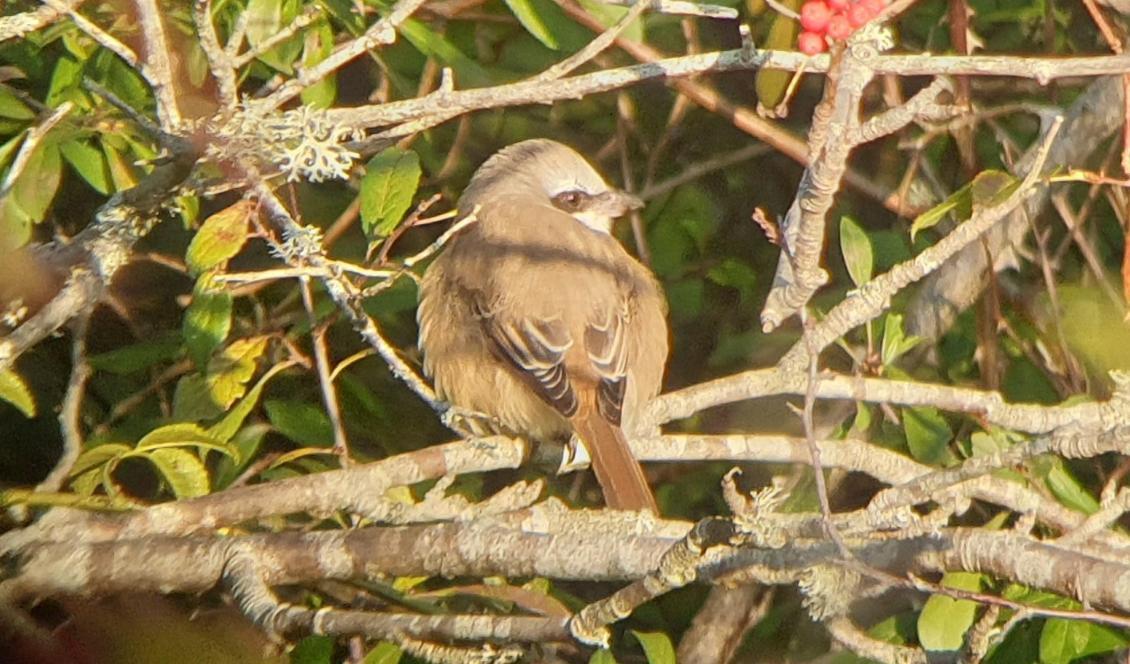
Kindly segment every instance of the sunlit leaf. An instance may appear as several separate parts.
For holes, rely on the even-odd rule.
[[[308,69],[316,65],[326,58],[332,52],[334,44],[334,34],[329,22],[325,20],[319,20],[305,31],[302,60],[304,67]],[[316,108],[328,108],[333,105],[337,94],[337,76],[332,72],[314,84],[307,87],[301,92],[301,98],[304,103]]]
[[[12,405],[28,418],[35,417],[37,411],[34,397],[21,376],[11,369],[0,370],[0,401],[4,401]]]
[[[394,147],[385,150],[366,163],[366,172],[361,182],[360,199],[360,212],[363,228],[368,238],[386,237],[401,221],[411,205],[416,192],[421,174],[419,159],[415,152],[402,150]]]
[[[567,49],[576,50],[588,40],[588,34],[571,19],[551,0],[504,0],[507,6],[526,30],[548,48],[555,50]]]
[[[1040,663],[1045,664],[1066,664],[1082,658],[1123,649],[1130,644],[1126,634],[1106,626],[1078,620],[1069,620],[1058,618],[1049,618],[1044,625],[1039,641]]]
[[[645,653],[646,661],[650,664],[676,664],[676,658],[674,648],[669,637],[664,632],[643,632],[632,630],[632,634],[640,643]]]
[[[934,651],[956,650],[962,647],[965,634],[972,625],[976,617],[977,603],[970,600],[956,599],[942,595],[932,595],[925,604],[918,620],[918,639],[923,648]],[[941,583],[945,587],[975,592],[980,592],[983,575],[969,572],[950,572],[945,575]]]
[[[885,317],[880,357],[883,366],[888,366],[923,340],[919,337],[905,334],[903,327],[903,315],[890,312]]]
[[[1071,473],[1066,464],[1062,459],[1055,458],[1048,461],[1050,466],[1045,476],[1045,481],[1048,487],[1060,502],[1073,509],[1086,514],[1092,514],[1098,510],[1100,506],[1098,502],[1083,484]]]
[[[861,227],[851,217],[843,216],[840,222],[840,240],[842,253],[849,275],[856,286],[861,286],[872,278],[874,262],[872,245],[867,235]]]
[[[99,148],[92,145],[87,140],[75,139],[61,143],[60,149],[62,156],[93,189],[102,194],[109,194],[112,190],[112,183],[104,152]]]
[[[248,224],[255,207],[255,202],[244,199],[212,215],[204,221],[190,243],[186,252],[186,263],[191,274],[198,275],[225,262],[239,253],[247,238]]]
[[[402,650],[397,646],[386,641],[382,641],[366,654],[365,658],[362,660],[362,664],[398,664],[402,656]]]
[[[143,456],[155,466],[178,498],[187,498],[205,495],[210,491],[208,470],[197,456],[186,450],[175,448],[161,448],[146,451]]]
[[[268,381],[275,375],[288,366],[284,364],[273,366],[263,375],[252,389],[216,424],[207,431],[209,435],[221,441],[226,441],[236,434],[246,417],[257,404],[263,389]]]
[[[5,86],[0,85],[0,117],[18,120],[30,120],[36,117],[36,113],[32,110]]]

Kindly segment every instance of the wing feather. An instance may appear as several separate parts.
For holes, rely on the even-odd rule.
[[[626,306],[615,309],[610,309],[597,313],[585,329],[585,346],[588,356],[600,379],[597,396],[597,405],[602,416],[608,421],[617,425],[621,423],[623,402],[626,394],[628,354],[626,338],[628,313]]]
[[[565,353],[574,345],[567,328],[561,320],[522,319],[502,320],[496,317],[486,316],[481,318],[488,336],[492,340],[496,354],[516,369],[525,382],[542,398],[567,417],[576,413],[578,405],[576,396],[569,381],[565,368]]]

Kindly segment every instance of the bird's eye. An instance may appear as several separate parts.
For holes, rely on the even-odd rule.
[[[580,190],[568,190],[555,195],[552,199],[553,204],[560,209],[569,212],[577,211],[589,197],[588,193]]]

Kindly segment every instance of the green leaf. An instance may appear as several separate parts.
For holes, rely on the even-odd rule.
[[[1000,170],[990,169],[977,174],[971,184],[972,202],[971,214],[975,214],[982,209],[1000,204],[1019,187],[1020,180],[1011,174]]]
[[[596,0],[579,0],[579,4],[591,15],[595,18],[606,28],[610,27],[620,20],[629,10],[627,7],[612,5]],[[643,43],[645,39],[645,22],[642,18],[635,21],[624,29],[619,38]],[[591,38],[591,33],[582,33],[583,43],[587,43]],[[722,0],[723,3],[730,0]]]
[[[616,660],[612,654],[611,651],[605,648],[602,648],[595,651],[588,661],[588,664],[617,664]]]
[[[294,400],[266,400],[264,405],[269,421],[285,436],[302,445],[320,447],[328,447],[333,445],[334,441],[332,425],[321,407],[307,402]]]
[[[198,367],[205,365],[212,353],[224,340],[230,331],[232,320],[233,299],[230,293],[215,285],[212,273],[208,273],[199,278],[194,289],[192,301],[185,313],[182,328],[183,338],[190,355]]]
[[[115,190],[127,190],[137,184],[138,179],[133,165],[130,160],[124,157],[119,150],[104,140],[102,146],[110,171],[112,181]]]
[[[917,615],[911,612],[904,612],[889,617],[876,624],[866,631],[868,635],[881,641],[898,645],[905,645],[916,638],[916,631]]]
[[[444,65],[452,67],[456,73],[456,83],[459,88],[491,85],[495,78],[474,59],[470,58],[445,37],[434,31],[430,24],[409,18],[400,24],[400,32],[409,43],[422,53],[435,58]]]
[[[332,53],[334,42],[334,36],[333,31],[328,21],[322,19],[306,30],[303,45],[303,54],[302,58],[303,66],[308,69],[319,63]],[[337,93],[337,76],[331,73],[314,84],[303,89],[300,95],[302,102],[312,107],[324,109],[333,106]]]
[[[0,117],[16,120],[30,120],[36,117],[36,114],[6,86],[0,85]]]
[[[904,424],[908,447],[913,457],[920,462],[932,465],[946,465],[954,459],[947,446],[954,434],[938,409],[931,407],[902,408]]]
[[[1040,662],[1044,664],[1066,664],[1078,659],[1125,648],[1130,642],[1124,634],[1105,626],[1081,621],[1053,618],[1049,618],[1045,623],[1040,635],[1039,648]]]
[[[178,383],[174,393],[173,418],[179,421],[198,421],[212,418],[220,414],[245,393],[245,385],[253,376],[258,358],[266,351],[267,337],[254,337],[235,341],[219,355],[210,361],[205,374],[194,374],[183,377]]]
[[[299,641],[290,654],[290,664],[331,664],[335,661],[333,657],[335,642],[333,637],[318,635],[316,636],[308,636]]]
[[[225,409],[245,393],[245,386],[254,374],[256,365],[267,349],[268,337],[258,336],[238,340],[232,343],[219,355],[210,361],[207,370],[208,376],[213,385],[213,393],[219,403]]]
[[[748,263],[728,256],[719,264],[709,269],[706,277],[718,285],[734,288],[738,291],[742,300],[746,301],[753,296],[757,281],[756,272]]]
[[[385,237],[401,222],[415,195],[421,174],[419,158],[415,152],[401,150],[392,146],[377,155],[366,164],[366,172],[360,184],[360,213],[363,230],[368,238]]]
[[[197,497],[209,493],[209,478],[207,469],[197,456],[185,450],[176,448],[150,449],[142,455],[155,466],[167,482],[177,498]]]
[[[1048,608],[1074,610],[1081,608],[1081,604],[1076,600],[1039,589],[1026,586],[1019,584],[1013,583],[1006,586],[1000,594],[1004,599],[1018,603]]]
[[[776,115],[777,107],[784,101],[786,90],[793,76],[791,72],[762,68],[756,73],[755,84],[759,110]],[[761,48],[785,50],[793,50],[799,30],[798,21],[783,14],[775,14],[765,41],[759,44]],[[795,11],[800,8],[800,0],[787,0],[781,4]]]
[[[88,357],[88,362],[94,369],[121,375],[126,375],[147,369],[160,362],[177,358],[182,353],[182,341],[179,333],[173,332],[158,340],[145,341]]]
[[[375,646],[365,657],[362,661],[362,664],[399,664],[403,653],[399,647],[386,641],[382,641]]]
[[[256,47],[279,32],[282,27],[282,0],[249,0],[246,10],[247,18],[247,27],[246,34],[248,42],[252,47]]]
[[[71,470],[71,477],[76,477],[89,471],[98,469],[111,460],[117,459],[134,451],[131,446],[121,443],[106,443],[84,450],[79,456]]]
[[[80,101],[82,96],[80,88],[83,72],[83,64],[70,57],[63,57],[58,59],[55,65],[45,101],[48,107],[55,108],[66,101],[71,100]]]
[[[265,423],[255,423],[241,429],[227,442],[230,449],[235,452],[235,456],[224,456],[217,461],[214,472],[213,486],[215,490],[221,490],[228,487],[250,464],[257,453],[266,434],[270,433],[271,427]]]
[[[190,273],[195,276],[222,264],[239,253],[247,238],[249,220],[256,204],[248,200],[241,200],[236,203],[212,215],[204,221],[190,243],[186,252],[186,263]]]
[[[195,424],[191,423],[175,423],[160,427],[146,434],[136,445],[137,450],[181,447],[190,446],[213,450],[232,457],[236,452]]]
[[[62,161],[59,149],[54,139],[48,135],[40,138],[40,143],[33,148],[25,167],[16,180],[9,195],[10,200],[32,225],[42,221],[55,196],[61,181],[62,173]]]
[[[238,431],[246,417],[256,405],[267,382],[275,375],[290,365],[280,364],[270,368],[257,382],[250,392],[217,423],[207,431],[209,435],[220,441],[228,441]]]
[[[8,402],[22,413],[27,418],[35,417],[37,410],[33,395],[22,378],[12,369],[0,370],[0,400]]]
[[[853,283],[857,286],[861,286],[872,278],[874,262],[872,245],[869,238],[862,228],[854,220],[847,216],[842,216],[840,223],[840,238],[842,255]]]
[[[663,632],[643,632],[632,630],[631,632],[643,647],[646,659],[649,664],[676,664],[676,658],[674,649],[669,637]]]
[[[545,46],[553,50],[576,50],[588,40],[588,34],[565,14],[563,10],[551,0],[504,0],[507,6],[526,30]]]
[[[1085,486],[1078,481],[1065,464],[1062,459],[1055,458],[1050,460],[1050,467],[1045,477],[1045,481],[1048,487],[1059,501],[1070,508],[1086,514],[1092,514],[1100,508],[1099,504]]]
[[[178,380],[174,393],[173,402],[173,419],[180,421],[197,421],[208,420],[220,415],[224,410],[212,397],[209,382],[203,374],[189,374]]]
[[[91,145],[89,141],[80,139],[74,139],[63,143],[60,148],[63,157],[75,170],[93,189],[102,194],[109,194],[112,190],[112,184],[104,153],[100,148]]]
[[[920,343],[923,339],[913,335],[905,336],[902,315],[891,312],[885,316],[880,358],[883,366],[888,366],[904,354]]]
[[[981,208],[992,206],[1001,202],[1015,191],[1020,182],[1013,176],[1003,171],[990,169],[980,173],[969,183],[949,196],[946,200],[918,216],[911,225],[911,241],[920,232],[934,226],[952,212],[959,221],[964,221]]]
[[[973,624],[976,617],[977,603],[970,600],[959,600],[941,595],[932,595],[925,604],[918,620],[918,639],[923,648],[936,651],[956,650],[962,647],[965,633]],[[983,575],[969,572],[951,572],[944,575],[941,586],[975,592],[980,592]]]
[[[910,233],[912,243],[919,232],[929,229],[936,225],[950,213],[958,209],[964,205],[967,210],[970,206],[970,190],[968,185],[957,191],[942,202],[919,215],[912,223]]]

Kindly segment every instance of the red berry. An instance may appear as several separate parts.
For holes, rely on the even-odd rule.
[[[825,0],[827,5],[834,11],[843,11],[849,6],[850,2],[849,0]]]
[[[873,18],[875,14],[871,12],[865,4],[859,3],[851,6],[846,13],[848,21],[853,28],[857,28],[865,24]]]
[[[870,12],[872,17],[877,16],[882,9],[884,9],[887,4],[885,0],[859,0],[859,5],[863,6]]]
[[[821,53],[826,50],[827,45],[823,35],[810,31],[804,31],[799,35],[797,43],[799,51],[807,55],[815,55]]]
[[[827,27],[830,17],[831,19],[832,13],[827,4],[821,0],[810,0],[802,6],[800,14],[800,23],[804,30],[815,33],[823,33]]]
[[[847,17],[841,13],[837,13],[830,18],[826,33],[831,39],[842,41],[847,39],[851,35],[854,30]]]

